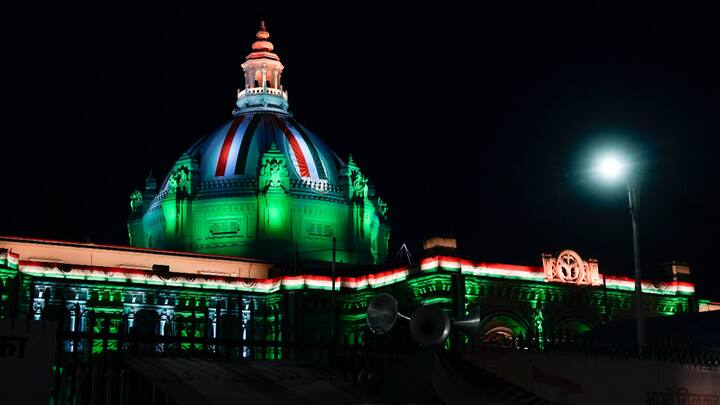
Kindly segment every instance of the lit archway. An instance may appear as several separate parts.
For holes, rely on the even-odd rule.
[[[525,336],[527,332],[526,328],[522,324],[522,323],[510,315],[504,314],[501,314],[492,316],[486,320],[480,330],[480,334],[483,342],[493,344],[509,344],[516,338]]]
[[[482,335],[482,339],[483,343],[503,345],[508,345],[514,338],[512,330],[506,327],[502,326],[498,326],[491,329],[487,331]]]

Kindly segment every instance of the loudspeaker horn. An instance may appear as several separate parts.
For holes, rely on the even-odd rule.
[[[384,334],[390,331],[399,317],[405,319],[410,319],[399,312],[397,302],[393,296],[383,292],[375,297],[368,306],[367,311],[367,323],[369,328],[376,334]]]
[[[444,342],[450,334],[452,329],[463,330],[471,334],[476,334],[479,330],[481,320],[479,312],[477,308],[467,316],[451,320],[443,310],[433,305],[427,305],[417,308],[413,313],[410,320],[410,331],[413,339],[421,345],[440,344]]]
[[[426,305],[418,308],[413,312],[410,321],[410,332],[414,340],[418,343],[422,345],[438,344],[443,342],[449,335],[451,328],[451,323],[449,318],[443,310],[433,305]]]

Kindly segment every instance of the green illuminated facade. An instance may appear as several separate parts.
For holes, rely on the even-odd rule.
[[[302,275],[288,275],[256,279],[131,269],[27,261],[22,256],[15,262],[0,259],[1,314],[5,317],[32,317],[36,319],[52,319],[67,310],[66,328],[71,331],[106,333],[113,337],[106,342],[93,342],[92,351],[117,350],[119,335],[195,337],[209,339],[233,337],[245,341],[236,355],[243,357],[273,358],[282,357],[282,346],[295,344],[318,345],[328,343],[334,333],[343,344],[361,344],[369,335],[365,317],[367,305],[377,294],[388,292],[398,299],[401,313],[409,314],[420,305],[437,305],[457,317],[478,309],[483,317],[479,334],[485,340],[492,341],[520,337],[571,337],[610,321],[633,317],[633,291],[624,287],[624,279],[608,276],[604,285],[595,285],[547,281],[541,267],[479,263],[475,264],[452,256],[428,256],[417,266],[382,269],[360,274],[351,266],[338,268],[341,272],[356,274],[336,278],[336,330],[331,334],[331,279],[319,269],[305,268]],[[699,303],[689,282],[676,279],[649,287],[643,299],[646,316],[660,316],[697,311]],[[110,250],[91,245],[48,242],[53,247],[78,256],[88,248],[99,261]],[[156,261],[170,260],[172,256],[128,248],[118,260],[137,260],[142,256]],[[18,241],[1,239],[2,257],[12,256],[8,243]],[[40,242],[22,240],[24,250],[35,251]],[[274,265],[272,273],[291,274],[290,268]],[[180,350],[194,350],[192,343],[182,343]],[[207,343],[196,343],[198,350],[208,350]]]
[[[541,266],[520,266],[471,262],[449,254],[439,256],[429,250],[418,265],[398,267],[339,265],[334,300],[326,262],[319,267],[294,267],[235,259],[238,267],[271,266],[266,277],[254,278],[207,274],[209,269],[222,273],[228,258],[143,249],[60,242],[0,238],[0,317],[56,321],[59,326],[52,403],[73,403],[67,399],[98,386],[110,393],[122,391],[121,375],[103,382],[101,373],[86,373],[87,366],[130,355],[210,356],[234,359],[284,359],[328,362],[354,379],[362,370],[387,367],[387,358],[397,358],[418,348],[411,340],[407,322],[400,320],[390,333],[378,337],[366,325],[367,304],[381,292],[396,296],[400,312],[408,315],[422,305],[436,305],[455,318],[477,311],[481,316],[479,328],[473,336],[460,332],[444,343],[453,348],[481,340],[493,344],[511,344],[516,339],[566,339],[613,320],[633,317],[633,290],[626,287],[624,278],[606,277],[605,285],[582,284],[549,280]],[[664,316],[696,311],[700,303],[688,282],[673,278],[664,283],[650,284],[643,298],[645,316]],[[143,263],[173,263],[178,257],[197,262],[195,266],[149,267]],[[383,361],[367,356],[374,351],[381,352]]]

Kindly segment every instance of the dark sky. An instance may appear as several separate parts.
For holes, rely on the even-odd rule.
[[[717,151],[720,58],[715,10],[666,7],[657,2],[629,7],[603,2],[532,7],[516,1],[499,6],[469,6],[470,2],[406,3],[338,2],[322,5],[299,2],[266,4],[264,11],[276,50],[285,65],[284,83],[294,115],[345,157],[350,152],[391,206],[394,251],[405,241],[417,255],[422,237],[435,232],[454,232],[462,253],[480,260],[539,265],[541,253],[573,248],[583,256],[599,258],[601,273],[632,275],[632,252],[630,219],[623,187],[598,183],[586,169],[593,163],[593,151],[620,146],[636,161],[643,178],[641,194],[641,238],[644,269],[647,276],[661,276],[660,263],[674,259],[690,263],[703,294],[716,296],[717,188],[720,171],[715,158]],[[229,119],[237,87],[243,86],[241,66],[257,28],[261,7],[248,1],[206,6],[173,4],[117,8],[99,3],[32,5],[0,14],[2,158],[3,199],[0,203],[0,234],[125,244],[129,193],[141,185],[151,168],[162,177],[185,148]]]

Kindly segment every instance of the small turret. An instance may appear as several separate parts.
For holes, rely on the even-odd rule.
[[[252,45],[252,52],[246,56],[246,62],[242,64],[245,81],[245,86],[243,90],[239,90],[234,114],[239,114],[251,111],[271,111],[283,113],[287,113],[288,107],[288,96],[281,83],[281,78],[284,67],[280,61],[278,55],[274,53],[274,45],[269,41],[270,35],[263,20],[256,34],[256,40]]]

